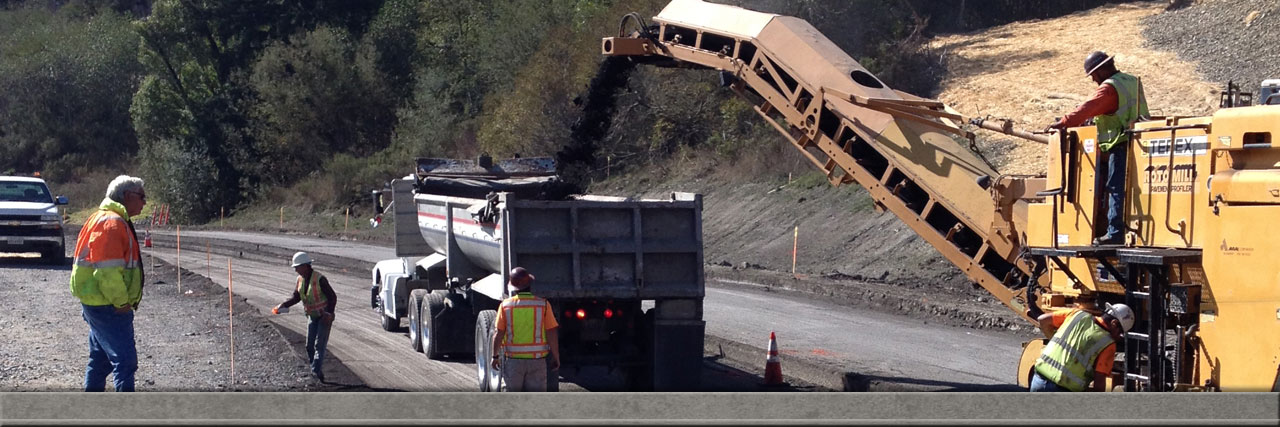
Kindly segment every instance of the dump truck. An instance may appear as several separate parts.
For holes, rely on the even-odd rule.
[[[476,160],[418,158],[415,174],[390,182],[391,205],[382,206],[383,192],[374,192],[378,212],[391,211],[394,217],[396,259],[379,261],[372,270],[371,306],[379,313],[384,330],[397,330],[401,319],[407,318],[411,346],[432,359],[475,357],[477,381],[480,391],[498,391],[500,373],[490,367],[496,308],[512,294],[506,274],[519,265],[537,276],[530,291],[550,302],[558,324],[562,367],[548,373],[549,390],[557,390],[559,371],[599,365],[623,372],[629,390],[692,391],[700,387],[705,324],[701,317],[704,292],[701,195],[673,191],[667,199],[640,199],[574,194],[558,177],[553,158],[520,158],[498,161],[483,157]]]
[[[664,67],[702,68],[721,72],[721,79],[835,185],[858,184],[867,190],[879,211],[890,211],[977,284],[1029,323],[1048,310],[1076,307],[1098,314],[1104,303],[1128,303],[1138,314],[1138,322],[1117,344],[1117,363],[1106,388],[1130,391],[1253,391],[1280,390],[1280,269],[1270,258],[1280,255],[1280,245],[1264,230],[1280,212],[1280,151],[1272,142],[1280,128],[1280,104],[1219,109],[1209,117],[1145,117],[1131,128],[1124,211],[1127,233],[1124,245],[1092,246],[1092,241],[1105,227],[1106,210],[1095,127],[1087,126],[1046,133],[1019,131],[1008,121],[968,118],[944,104],[890,88],[803,19],[696,0],[673,0],[649,24],[636,12],[622,18],[617,36],[602,38],[601,50],[606,59]],[[973,130],[998,132],[1046,145],[1050,154],[1044,175],[1001,174],[978,151]],[[1023,386],[1029,385],[1033,364],[1047,340],[1027,341],[1019,366],[1010,366],[1011,375]]]

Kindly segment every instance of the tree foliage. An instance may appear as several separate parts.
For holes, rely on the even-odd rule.
[[[0,171],[30,172],[44,170],[47,176],[63,179],[75,173],[77,165],[120,162],[136,152],[136,139],[128,117],[129,101],[139,82],[140,65],[136,59],[137,37],[129,30],[127,18],[113,13],[106,13],[86,22],[42,7],[30,6],[0,12]]]
[[[92,164],[139,164],[154,199],[170,202],[177,220],[199,222],[293,188],[336,203],[353,203],[382,181],[410,173],[413,157],[532,156],[558,156],[566,174],[583,181],[697,149],[726,161],[772,155],[758,147],[778,142],[773,129],[759,120],[750,106],[720,86],[715,74],[697,70],[637,68],[624,61],[605,61],[599,53],[600,38],[617,34],[620,17],[632,11],[649,18],[666,6],[668,0],[376,0],[355,2],[340,0],[0,0],[0,172],[39,169],[65,176]],[[1097,0],[715,0],[756,10],[802,17],[892,87],[928,97],[938,77],[938,57],[923,49],[932,33],[967,30],[1017,19],[1050,17],[1102,4]]]

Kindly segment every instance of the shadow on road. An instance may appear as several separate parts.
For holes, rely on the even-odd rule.
[[[934,392],[1025,392],[1026,389],[1015,384],[976,384],[919,379],[915,378],[869,375],[847,372],[844,377],[844,391],[859,392],[882,392],[905,391]]]

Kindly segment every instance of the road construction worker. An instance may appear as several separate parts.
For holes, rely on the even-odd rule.
[[[147,203],[142,179],[121,174],[109,183],[104,200],[100,204],[98,210],[88,217],[77,237],[70,283],[71,294],[81,301],[83,318],[89,326],[89,355],[84,381],[84,391],[104,391],[106,378],[109,373],[114,375],[113,382],[116,391],[134,392],[137,357],[133,322],[134,314],[142,297],[144,274],[136,232],[130,217],[138,215]]]
[[[515,294],[502,302],[497,312],[496,329],[492,342],[493,354],[492,365],[494,369],[500,369],[507,391],[547,391],[548,372],[558,369],[560,365],[558,342],[558,325],[549,302],[532,294],[530,289],[535,277],[522,267],[516,267],[509,273],[509,284]]]
[[[292,259],[292,266],[298,275],[296,286],[290,298],[274,307],[272,312],[276,314],[299,302],[303,303],[305,313],[309,320],[306,345],[306,351],[313,375],[320,381],[324,383],[323,364],[336,306],[336,295],[326,277],[313,269],[311,257],[305,252],[296,252]]]
[[[1042,331],[1050,340],[1035,363],[1030,388],[1031,392],[1083,391],[1092,383],[1092,391],[1105,391],[1106,381],[1113,368],[1117,342],[1131,329],[1135,321],[1134,313],[1126,304],[1107,304],[1101,318],[1080,309],[1066,309],[1040,315],[1037,319]]]
[[[1098,151],[1106,154],[1106,172],[1104,185],[1108,194],[1107,225],[1105,235],[1093,240],[1093,245],[1113,245],[1123,243],[1125,228],[1123,220],[1123,210],[1128,147],[1130,136],[1125,133],[1138,119],[1150,117],[1141,82],[1137,77],[1118,71],[1114,64],[1114,58],[1101,51],[1094,51],[1085,58],[1084,66],[1087,74],[1098,86],[1091,98],[1064,117],[1047,127],[1060,130],[1079,126],[1092,117],[1098,132],[1096,144]],[[1091,142],[1086,141],[1086,150]]]

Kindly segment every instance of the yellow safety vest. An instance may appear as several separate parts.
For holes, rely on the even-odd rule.
[[[327,298],[321,290],[319,282],[324,276],[318,272],[313,270],[311,274],[311,279],[309,285],[304,289],[304,284],[302,276],[298,277],[296,289],[301,298],[306,315],[316,317],[321,316],[327,306]]]
[[[1082,391],[1093,378],[1097,357],[1113,340],[1108,331],[1094,322],[1094,316],[1082,310],[1077,310],[1069,315],[1064,326],[1058,330],[1045,348],[1034,366],[1037,372],[1046,379],[1070,391]]]
[[[142,297],[143,276],[140,249],[132,228],[127,220],[127,209],[121,204],[109,199],[104,199],[96,212],[87,219],[77,238],[70,284],[70,292],[85,305],[122,307],[127,304],[137,305]]]
[[[1104,151],[1110,151],[1112,147],[1129,140],[1124,132],[1128,129],[1141,117],[1148,117],[1149,113],[1142,86],[1138,78],[1125,73],[1117,72],[1102,83],[1113,86],[1117,93],[1117,109],[1114,114],[1096,116],[1095,121],[1099,147]]]
[[[503,347],[504,353],[508,358],[527,359],[544,358],[550,351],[550,345],[546,340],[543,319],[548,309],[548,304],[546,300],[535,296],[529,292],[522,292],[503,301],[499,309],[503,311],[505,322],[505,343]]]

